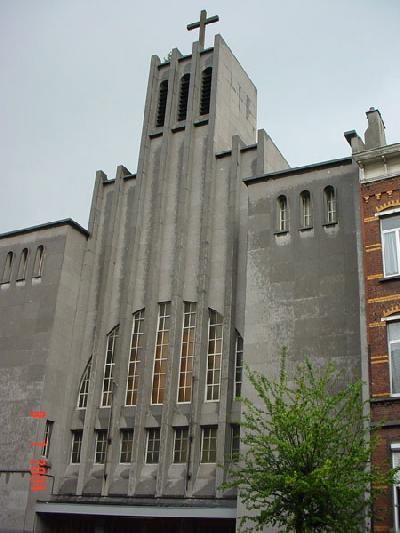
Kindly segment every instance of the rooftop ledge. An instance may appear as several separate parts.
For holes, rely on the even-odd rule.
[[[273,172],[258,176],[251,176],[243,180],[246,185],[249,184],[260,181],[267,181],[270,179],[274,179],[287,176],[294,174],[300,174],[305,173],[311,171],[323,169],[329,167],[334,167],[346,165],[351,165],[353,161],[352,157],[344,157],[346,158],[334,159],[330,160],[316,163],[308,165],[284,169],[279,171]]]
[[[59,221],[48,222],[41,224],[29,227],[11,231],[0,234],[0,239],[12,237],[19,235],[50,229],[61,226],[67,225],[78,231],[87,237],[89,236],[89,232],[79,224],[70,218],[66,219],[58,220]]]

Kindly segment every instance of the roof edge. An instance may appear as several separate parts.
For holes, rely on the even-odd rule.
[[[247,184],[259,181],[268,181],[266,180],[287,176],[293,174],[299,174],[304,173],[310,170],[317,170],[329,167],[339,166],[351,164],[353,163],[353,159],[350,155],[349,157],[347,157],[329,160],[298,167],[294,167],[281,170],[265,174],[258,176],[251,176],[243,179],[243,181],[247,186]]]
[[[59,220],[58,221],[48,222],[41,224],[29,227],[11,231],[0,234],[0,239],[11,237],[28,233],[32,233],[36,231],[51,229],[60,226],[67,225],[78,231],[87,237],[89,236],[89,231],[84,228],[79,224],[70,218]]]

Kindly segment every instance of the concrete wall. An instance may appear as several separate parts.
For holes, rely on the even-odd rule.
[[[315,363],[322,366],[328,361],[334,361],[339,368],[344,369],[346,382],[361,377],[359,286],[357,258],[358,172],[349,158],[335,163],[267,175],[262,179],[247,180],[249,199],[247,286],[246,298],[244,360],[252,369],[274,378],[279,375],[279,364],[282,347],[288,347],[288,370],[291,374],[306,355]],[[337,223],[326,225],[323,189],[329,185],[335,187],[337,198]],[[300,192],[310,190],[312,206],[312,228],[302,229],[300,219]],[[282,234],[277,231],[277,198],[282,194],[287,196],[289,210],[289,229]],[[259,400],[249,382],[244,380],[244,395],[257,404]],[[239,513],[244,514],[245,510],[240,506]],[[276,531],[272,528],[264,531]]]
[[[37,494],[29,492],[29,475],[19,471],[29,470],[29,460],[39,455],[40,449],[32,448],[32,442],[42,440],[46,418],[55,421],[62,408],[61,392],[66,393],[62,386],[70,367],[68,324],[74,319],[76,307],[76,293],[79,288],[79,270],[82,260],[82,247],[86,241],[85,236],[67,224],[32,231],[0,236],[0,269],[2,269],[7,253],[11,251],[16,254],[10,282],[0,284],[0,367],[1,390],[0,412],[3,428],[0,439],[2,495],[0,506],[2,510],[2,529],[20,531],[31,526],[33,517],[25,504]],[[39,245],[44,246],[43,271],[41,277],[32,277],[36,251]],[[28,248],[28,262],[24,279],[17,281],[18,265],[23,248]],[[34,419],[30,416],[31,410],[46,410],[47,416],[42,420]]]

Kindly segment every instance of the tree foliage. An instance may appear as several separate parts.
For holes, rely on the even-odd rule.
[[[247,369],[248,377],[259,398],[259,407],[247,399],[242,399],[244,410],[242,421],[242,446],[245,450],[240,457],[240,461],[232,466],[226,488],[239,487],[241,499],[249,512],[242,520],[242,525],[251,526],[246,529],[260,531],[267,525],[280,527],[280,531],[293,531],[297,533],[320,532],[350,533],[364,531],[364,520],[369,511],[372,497],[372,486],[393,482],[394,470],[385,475],[371,468],[370,459],[374,442],[369,437],[369,420],[363,409],[361,397],[362,381],[357,381],[346,386],[340,386],[344,376],[329,363],[323,370],[316,370],[308,359],[298,366],[293,380],[289,381],[285,366],[285,352],[282,353],[280,379],[275,381]]]

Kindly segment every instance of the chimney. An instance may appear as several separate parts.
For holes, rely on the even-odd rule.
[[[386,145],[386,140],[384,131],[385,127],[380,112],[373,107],[371,107],[366,113],[368,121],[368,127],[365,133],[365,141],[366,149],[372,149],[384,146]]]
[[[364,143],[360,137],[355,130],[350,130],[352,131],[348,131],[344,132],[344,136],[347,142],[348,142],[352,149],[352,154],[359,152],[364,151],[365,147]]]

